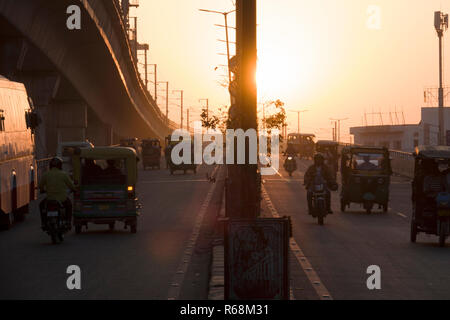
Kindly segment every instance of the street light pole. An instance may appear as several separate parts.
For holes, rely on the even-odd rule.
[[[183,129],[183,97],[184,91],[182,90],[174,90],[173,93],[180,93],[181,95],[181,114],[180,129]]]
[[[200,9],[199,10],[199,11],[206,12],[210,13],[221,14],[224,16],[225,24],[226,36],[227,52],[228,72],[229,84],[231,84],[232,79],[231,75],[230,62],[230,53],[229,44],[228,19],[228,15],[234,12],[236,12],[236,10],[234,10],[227,12],[221,12],[212,10]]]
[[[336,132],[337,137],[337,142],[340,143],[340,138],[341,126],[341,122],[343,121],[350,120],[347,118],[344,118],[340,119],[330,119],[331,121],[335,121],[335,126],[337,122],[337,129],[336,127],[337,133]]]
[[[166,85],[166,121],[168,124],[169,120],[168,115],[169,111],[169,107],[168,109],[169,103],[169,82],[167,81],[163,81],[158,83],[161,84],[165,83]]]
[[[290,111],[293,112],[294,112],[298,114],[298,132],[296,133],[300,133],[300,114],[304,112],[308,112],[310,110],[291,111],[293,110]]]
[[[435,28],[437,32],[439,40],[439,115],[438,113],[439,121],[439,138],[438,145],[445,145],[445,138],[444,134],[445,128],[444,109],[443,76],[443,72],[442,68],[443,64],[442,40],[444,32],[448,27],[448,14],[445,14],[439,11],[435,12]]]
[[[154,66],[154,98],[156,105],[157,103],[157,64],[149,64],[153,66]]]

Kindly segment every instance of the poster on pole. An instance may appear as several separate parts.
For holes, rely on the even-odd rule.
[[[262,218],[253,220],[243,219],[232,219],[227,221],[225,233],[225,300],[289,300],[288,250],[290,227],[288,218]]]

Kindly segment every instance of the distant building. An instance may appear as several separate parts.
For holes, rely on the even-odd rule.
[[[418,124],[392,125],[382,125],[355,127],[350,128],[350,134],[354,135],[354,143],[369,146],[384,146],[391,149],[412,152],[417,145],[437,145],[438,141],[438,108],[428,108],[421,108],[421,122]],[[445,107],[444,112],[445,122],[444,127],[447,145],[450,145],[450,108]]]

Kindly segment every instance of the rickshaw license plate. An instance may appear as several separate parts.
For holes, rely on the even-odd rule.
[[[111,207],[108,205],[99,205],[99,209],[103,211],[107,210]]]
[[[450,216],[450,210],[438,210],[438,215],[441,216]]]
[[[47,211],[47,216],[50,217],[58,217],[58,213],[59,215],[58,211],[49,211],[48,213]]]

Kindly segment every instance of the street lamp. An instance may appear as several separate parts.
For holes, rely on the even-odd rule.
[[[228,15],[236,11],[237,10],[234,10],[226,12],[222,12],[211,10],[203,9],[199,9],[199,11],[210,13],[221,14],[224,16],[225,22],[226,37],[227,49],[228,68],[228,72],[229,82],[231,85],[231,79],[230,60],[229,37],[228,30],[229,29],[228,24],[228,18],[227,20]]]
[[[444,140],[445,121],[444,118],[444,105],[443,82],[443,73],[442,69],[443,63],[443,59],[442,40],[444,32],[448,27],[448,21],[449,23],[448,15],[438,11],[435,14],[434,25],[435,23],[435,28],[437,32],[439,40],[439,116],[438,114],[439,120],[439,142],[438,140],[439,145],[445,145]]]

